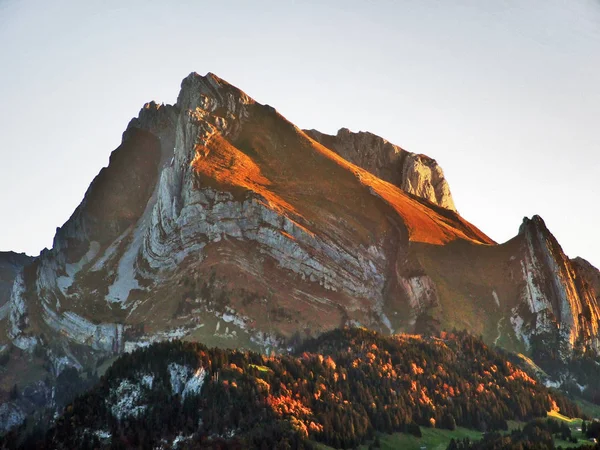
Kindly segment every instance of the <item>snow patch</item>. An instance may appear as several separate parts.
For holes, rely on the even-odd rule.
[[[181,395],[182,400],[187,397],[185,396],[199,394],[204,382],[206,375],[205,368],[201,367],[194,372],[190,367],[181,365],[176,363],[171,363],[168,367],[170,377],[170,381],[173,395]]]
[[[223,322],[234,325],[242,330],[247,330],[247,324],[251,320],[246,316],[236,314],[238,313],[232,308],[226,305],[224,313],[216,311],[214,313],[217,318],[223,320]],[[228,326],[225,333],[220,333],[221,323],[222,322],[218,321],[215,330],[214,335],[219,336],[225,338],[234,338],[237,334],[235,330],[229,333]]]
[[[122,380],[118,387],[110,392],[109,396],[110,402],[110,409],[113,416],[119,420],[129,417],[138,417],[147,410],[147,405],[142,403],[143,399],[142,393],[139,384],[135,384],[127,380]]]
[[[17,276],[14,281],[10,299],[10,325],[8,330],[8,334],[14,345],[24,351],[32,352],[38,342],[36,337],[24,335],[23,329],[27,327],[29,322],[28,315],[28,309],[24,298],[25,290],[26,290],[22,270]]]
[[[171,363],[168,367],[170,377],[170,381],[173,395],[179,395],[183,390],[188,377],[191,372],[191,368],[175,363]]]
[[[199,394],[204,383],[206,376],[206,370],[202,367],[195,371],[193,375],[186,383],[184,389],[182,393],[182,399],[189,395],[195,395]]]
[[[390,334],[394,334],[394,330],[388,317],[382,312],[380,312],[380,319],[382,322],[388,329],[390,333]]]
[[[510,319],[510,321],[516,336],[519,339],[525,344],[526,348],[530,348],[530,341],[529,336],[525,333],[524,328],[524,320],[517,312],[517,307],[512,309],[513,314]]]
[[[119,261],[116,278],[112,285],[109,286],[109,292],[105,297],[107,301],[114,303],[122,303],[126,301],[131,290],[140,288],[139,284],[136,278],[135,262],[140,250],[143,239],[142,227],[138,226],[135,231],[133,241],[128,247],[125,253]]]
[[[104,440],[109,439],[113,436],[112,435],[109,431],[101,430],[96,430],[94,433],[98,438]]]
[[[498,296],[495,290],[492,290],[492,295],[498,307],[500,307],[500,301]]]
[[[141,217],[136,224],[131,242],[122,256],[119,261],[116,279],[109,288],[109,292],[106,297],[107,301],[115,303],[124,303],[127,299],[131,291],[135,289],[141,289],[136,276],[136,260],[143,247],[145,239],[149,229],[152,225],[153,215],[154,209],[157,203],[158,193],[160,183],[157,183]]]
[[[146,374],[142,376],[141,381],[142,385],[143,385],[149,389],[152,389],[154,381],[154,375],[150,374]]]
[[[57,277],[56,283],[63,295],[67,296],[67,291],[74,282],[75,275],[96,257],[100,249],[100,243],[95,241],[91,241],[87,252],[77,263],[65,264],[65,269],[66,275]]]
[[[179,448],[179,445],[185,443],[185,442],[190,440],[193,438],[193,434],[188,436],[185,436],[181,434],[177,435],[179,436],[176,436],[172,443],[172,448],[175,449]]]
[[[115,255],[120,245],[123,240],[130,232],[132,227],[130,227],[118,237],[105,251],[103,255],[98,259],[90,269],[91,272],[103,270],[108,261],[112,259]]]
[[[275,334],[273,334],[261,331],[259,331],[254,334],[250,336],[250,341],[262,347],[268,356],[271,348],[280,348],[282,345],[282,343]]]
[[[25,420],[25,415],[21,409],[13,402],[8,402],[0,405],[0,432],[5,432],[16,426],[21,425]]]
[[[228,313],[224,313],[221,318],[224,322],[228,323],[232,323],[240,328],[245,329],[246,325],[245,320],[242,318],[235,315]]]

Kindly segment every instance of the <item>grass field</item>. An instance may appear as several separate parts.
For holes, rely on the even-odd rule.
[[[467,437],[474,441],[478,440],[482,438],[482,433],[474,430],[458,427],[453,431],[441,429],[429,428],[421,427],[422,437],[418,438],[409,434],[400,433],[388,434],[379,433],[378,435],[381,446],[380,448],[386,450],[396,449],[411,450],[419,450],[424,447],[428,450],[445,450],[452,438],[459,440]],[[580,431],[576,429],[581,427],[582,418],[569,418],[557,412],[549,412],[547,417],[562,421],[567,423],[572,430],[572,435],[580,440],[578,443],[574,443],[555,438],[555,446],[565,448],[575,448],[580,446],[585,443],[586,439]],[[509,432],[518,428],[524,427],[527,423],[516,421],[508,421]],[[321,450],[328,450],[332,448],[322,444],[316,444],[317,448]],[[363,450],[367,450],[370,442],[359,447]]]
[[[581,431],[577,431],[577,429],[581,429],[582,422],[582,418],[571,418],[563,415],[555,411],[551,411],[547,414],[549,418],[552,418],[567,423],[570,428],[572,432],[572,436],[576,437],[579,441],[578,443],[574,443],[555,438],[554,442],[557,447],[570,448],[575,448],[581,446],[587,439],[582,433]]]
[[[424,446],[429,450],[446,450],[451,439],[461,439],[468,437],[472,440],[480,440],[483,434],[477,431],[459,427],[452,431],[441,429],[427,428],[421,427],[422,437],[418,438],[409,434],[400,433],[388,434],[380,434],[379,438],[381,446],[380,448],[384,450],[398,449],[411,450],[418,450]],[[369,445],[364,445],[361,449],[367,449]]]
[[[271,372],[273,371],[269,368],[263,365],[249,364],[249,368],[250,367],[257,369],[258,371],[268,373],[266,372]]]
[[[473,441],[481,439],[483,433],[474,430],[458,427],[453,431],[421,427],[422,437],[418,438],[412,435],[403,433],[386,434],[382,433],[378,433],[380,444],[380,449],[385,450],[399,449],[406,450],[418,450],[425,446],[429,450],[446,450],[451,439],[461,439],[468,437]],[[329,450],[332,448],[322,444],[316,443],[316,447],[320,450]],[[359,447],[362,450],[367,450],[370,442]]]
[[[582,419],[578,418],[570,418],[559,413],[559,412],[555,411],[551,411],[547,413],[548,417],[556,419],[565,422],[571,426],[581,425]]]

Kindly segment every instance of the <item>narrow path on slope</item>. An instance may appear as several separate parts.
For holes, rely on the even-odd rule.
[[[494,345],[498,345],[498,342],[501,337],[501,330],[502,322],[504,321],[505,317],[501,317],[497,323],[497,327],[498,335],[494,341]]]

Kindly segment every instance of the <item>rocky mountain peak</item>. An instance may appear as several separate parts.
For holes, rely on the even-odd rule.
[[[229,112],[234,114],[240,110],[239,105],[247,105],[255,103],[246,93],[210,72],[203,76],[194,72],[184,78],[181,84],[181,89],[177,99],[176,106],[181,109],[186,110],[194,110],[197,108],[216,113],[219,108],[224,108]]]
[[[583,343],[587,346],[596,350],[600,349],[599,331],[600,321],[600,308],[594,286],[585,278],[578,275],[583,271],[566,256],[557,240],[548,229],[543,219],[536,214],[530,219],[525,217],[519,231],[522,242],[522,253],[521,268],[526,285],[521,298],[529,305],[530,312],[536,315],[536,334],[551,333],[558,334],[562,343],[561,354],[564,358],[577,345]]]
[[[270,107],[260,104],[216,75],[192,73],[183,80],[175,106],[147,102],[125,130],[122,143],[111,155],[109,164],[92,182],[81,204],[57,233],[52,247],[26,266],[11,265],[0,298],[0,352],[11,344],[22,349],[27,358],[39,344],[56,376],[66,367],[93,367],[100,358],[175,337],[204,341],[215,346],[286,349],[286,340],[300,333],[313,335],[348,323],[380,330],[413,332],[431,327],[468,328],[496,344],[521,345],[520,351],[531,350],[536,336],[556,331],[567,352],[578,342],[598,347],[598,303],[592,281],[585,281],[590,267],[568,260],[540,217],[525,218],[517,238],[499,246],[457,213],[443,172],[434,159],[407,151],[374,134],[340,129],[336,135],[300,130]]]
[[[19,253],[11,251],[5,252],[0,251],[0,261],[5,262],[12,265],[23,265],[33,260],[33,257],[28,255],[24,253]]]
[[[399,187],[404,191],[439,206],[456,212],[456,208],[447,182],[441,168],[434,159],[424,155],[409,152],[370,132],[353,132],[346,128],[341,128],[336,135],[328,135],[315,130],[304,130],[310,137],[334,151],[347,160],[365,169],[378,177]]]
[[[522,235],[535,230],[541,232],[546,233],[550,233],[542,217],[538,215],[534,215],[530,218],[524,217],[521,225],[519,229],[519,234]]]
[[[139,129],[150,132],[159,137],[165,129],[172,127],[177,115],[177,108],[171,105],[157,104],[154,100],[145,104],[140,110],[138,117],[132,119],[128,125],[126,131],[123,133],[122,142],[124,142]]]

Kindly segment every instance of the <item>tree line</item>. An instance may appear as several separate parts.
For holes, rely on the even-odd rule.
[[[486,431],[507,430],[507,420],[525,421],[546,416],[547,411],[558,408],[565,415],[582,417],[580,409],[560,394],[550,391],[481,340],[465,332],[444,333],[430,338],[407,335],[386,336],[361,328],[345,328],[332,331],[306,342],[292,355],[271,355],[207,347],[202,344],[178,341],[158,343],[123,356],[114,363],[91,391],[75,399],[47,433],[26,441],[16,432],[0,441],[1,448],[17,448],[26,444],[41,448],[151,448],[170,445],[178,439],[179,448],[206,448],[311,449],[316,441],[337,448],[353,448],[374,438],[376,432],[404,432],[420,436],[422,427],[454,428],[460,426]],[[194,370],[202,367],[206,374],[200,394],[182,396],[172,392],[169,367],[172,362]],[[144,406],[140,413],[117,419],[112,410],[115,393],[124,380],[139,387],[138,403]],[[150,387],[141,382],[143,375],[152,375],[153,381]]]

